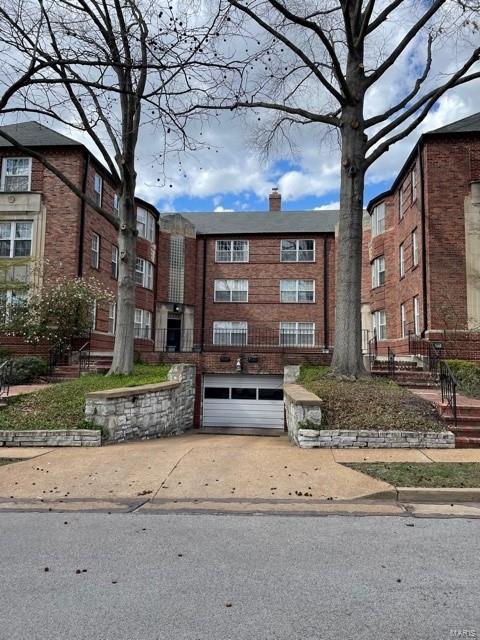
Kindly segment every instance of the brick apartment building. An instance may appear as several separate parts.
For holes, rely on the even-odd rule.
[[[363,274],[362,293],[364,330],[376,333],[379,354],[385,354],[388,346],[398,355],[413,353],[412,335],[421,336],[438,344],[449,357],[480,359],[480,113],[422,135],[399,173],[390,190],[379,195],[368,203],[364,235]]]
[[[338,211],[281,212],[281,195],[274,189],[267,212],[160,214],[154,206],[137,199],[138,236],[135,348],[146,361],[193,362],[197,365],[197,424],[212,426],[283,428],[282,382],[285,365],[304,362],[327,363],[331,357],[335,317],[335,233]],[[465,357],[477,357],[477,334],[471,330],[480,325],[480,281],[478,277],[480,182],[480,114],[422,136],[390,190],[369,203],[365,217],[362,307],[365,347],[375,328],[379,354],[385,353],[389,345],[398,355],[410,352],[409,332],[434,340]],[[12,288],[2,295],[8,304],[20,301],[14,285],[20,261],[46,259],[45,280],[61,275],[96,277],[115,294],[118,261],[117,228],[79,199],[35,159],[28,159],[0,139],[0,256],[12,259]],[[84,146],[35,122],[6,127],[25,145],[41,151],[78,186],[115,215],[116,197],[109,174]],[[113,304],[95,310],[89,347],[93,357],[109,357],[113,346],[116,310]],[[3,335],[1,342],[20,352],[26,346]]]

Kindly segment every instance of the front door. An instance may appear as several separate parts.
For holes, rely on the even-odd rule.
[[[167,336],[166,345],[168,351],[180,351],[181,345],[181,319],[174,318],[169,318],[167,325]]]

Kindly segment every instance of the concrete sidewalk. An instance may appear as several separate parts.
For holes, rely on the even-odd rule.
[[[397,461],[430,463],[434,461],[480,461],[480,450],[338,450],[322,449],[302,450],[292,446],[285,437],[278,438],[189,434],[183,436],[96,448],[57,449],[53,450],[37,449],[30,452],[35,456],[0,468],[0,510],[37,509],[82,509],[131,511],[137,509],[163,510],[268,511],[287,512],[332,511],[334,502],[348,502],[375,498],[391,501],[380,509],[378,503],[375,512],[399,513],[403,509],[397,504],[393,504],[397,494],[392,486],[348,468],[338,463],[370,461]],[[0,457],[23,457],[31,450],[2,448]],[[372,512],[365,507],[362,512]]]

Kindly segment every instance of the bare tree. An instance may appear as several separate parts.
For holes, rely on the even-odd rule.
[[[135,275],[137,227],[134,201],[137,178],[136,150],[141,126],[148,123],[155,125],[159,143],[157,159],[161,176],[163,160],[169,151],[193,148],[196,141],[187,134],[188,116],[177,115],[175,104],[183,104],[179,112],[184,112],[189,93],[189,85],[195,77],[198,54],[202,53],[204,64],[209,62],[201,47],[211,34],[217,13],[211,11],[212,21],[198,22],[197,3],[136,0],[5,0],[0,7],[0,45],[4,91],[0,98],[0,114],[27,113],[50,118],[88,134],[109,171],[119,194],[119,213],[118,220],[85,194],[40,153],[24,146],[10,135],[0,131],[0,135],[16,147],[40,161],[79,196],[118,227],[119,265],[116,335],[111,373],[129,373],[133,367],[134,345]]]
[[[234,63],[216,79],[222,86],[211,109],[248,109],[267,110],[274,115],[259,139],[266,149],[282,136],[289,142],[293,126],[310,124],[325,125],[338,132],[341,148],[340,216],[337,254],[335,346],[332,367],[335,374],[357,376],[364,374],[361,350],[361,266],[363,197],[366,172],[393,144],[409,135],[424,119],[437,100],[451,88],[479,78],[478,0],[433,0],[427,3],[416,0],[248,0],[224,0],[229,10],[226,35],[233,58],[240,49],[244,52],[243,64]],[[411,54],[414,47],[417,56],[411,64],[418,74],[410,89],[392,91],[396,98],[387,110],[377,111],[375,93],[393,68]],[[461,33],[472,40],[463,47],[466,53],[459,63],[452,61],[442,73],[435,72],[435,57],[448,38],[459,39]]]

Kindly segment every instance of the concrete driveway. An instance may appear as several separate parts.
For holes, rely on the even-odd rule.
[[[74,503],[113,503],[130,507],[148,501],[173,505],[185,501],[224,500],[228,502],[243,500],[294,500],[303,504],[316,500],[340,499],[348,500],[390,490],[389,485],[358,473],[336,463],[331,450],[301,450],[291,445],[285,437],[275,438],[264,437],[188,434],[183,436],[95,448],[68,448],[34,451],[35,457],[0,467],[0,507],[9,508],[35,503],[39,506],[62,502],[63,506]],[[25,450],[4,449],[0,455],[25,456]]]
[[[35,456],[0,467],[0,510],[48,510],[175,511],[296,512],[300,513],[338,511],[338,502],[350,503],[348,511],[367,513],[402,513],[402,506],[392,503],[395,494],[392,486],[342,466],[341,462],[383,459],[401,461],[432,462],[432,456],[452,456],[467,450],[430,452],[407,450],[301,450],[291,445],[285,437],[266,437],[195,434],[190,433],[183,436],[95,448],[29,449],[1,449],[0,457]],[[355,505],[355,501],[372,498],[391,500],[385,503]]]

